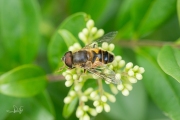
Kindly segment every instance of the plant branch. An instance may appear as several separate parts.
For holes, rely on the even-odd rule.
[[[175,48],[180,48],[180,44],[178,44],[174,42],[169,42],[161,41],[147,40],[142,40],[144,41],[140,40],[142,41],[127,40],[118,40],[120,41],[116,41],[115,44],[122,47],[127,48],[143,47],[145,47],[150,46],[148,47],[152,46],[150,47],[163,47],[164,45],[168,45]]]
[[[63,81],[65,80],[65,79],[63,75],[57,75],[49,74],[51,75],[47,75],[47,78],[49,82]]]

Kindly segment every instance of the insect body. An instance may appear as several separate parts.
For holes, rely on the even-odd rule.
[[[103,42],[108,42],[114,38],[117,33],[118,32],[111,32],[96,40],[95,39],[95,43],[92,43],[86,46],[80,50],[73,53],[70,51],[66,52],[63,58],[62,59],[67,67],[71,69],[78,67],[80,67],[104,79],[109,82],[113,83],[118,84],[118,80],[116,80],[115,75],[115,73],[106,66],[105,65],[109,63],[113,62],[114,58],[114,55],[97,47],[97,46]],[[106,70],[106,72],[102,72],[105,70]]]
[[[100,49],[96,48],[91,48],[93,49],[86,49],[78,51],[72,54],[73,61],[73,65],[76,65],[74,66],[78,65],[85,68],[87,67],[90,68],[95,68],[104,64],[111,63],[114,59],[114,55],[113,55],[110,53],[106,51],[104,51]]]

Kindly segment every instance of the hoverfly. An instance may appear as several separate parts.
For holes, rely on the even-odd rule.
[[[114,55],[97,47],[104,42],[109,42],[113,39],[114,39],[117,33],[118,32],[112,32],[108,33],[89,44],[80,50],[75,52],[69,51],[65,53],[62,59],[66,66],[70,69],[77,68],[75,67],[80,67],[84,69],[85,72],[86,70],[94,74],[110,83],[119,84],[120,80],[117,80],[115,76],[115,72],[107,67],[106,64],[113,62],[114,58]],[[107,72],[102,72],[105,71]]]

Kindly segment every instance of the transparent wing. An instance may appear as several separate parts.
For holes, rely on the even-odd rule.
[[[99,77],[105,80],[110,83],[116,84],[120,84],[121,82],[121,80],[116,79],[115,74],[116,73],[107,67],[103,67],[103,69],[101,68],[92,69],[90,68],[86,68],[87,70],[93,74],[94,74]]]
[[[114,39],[118,32],[116,31],[112,32],[110,32],[99,38],[95,40],[91,43],[85,46],[83,49],[87,49],[96,47],[101,46],[102,43],[105,42],[109,42]]]

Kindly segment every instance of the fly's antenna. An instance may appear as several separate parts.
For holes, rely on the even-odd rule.
[[[61,72],[66,66],[64,62],[64,65],[60,68],[58,68],[60,69],[55,72]],[[64,57],[62,57],[61,60],[64,61]]]
[[[55,72],[60,72],[66,67],[65,63],[61,68],[58,68],[60,69]]]

